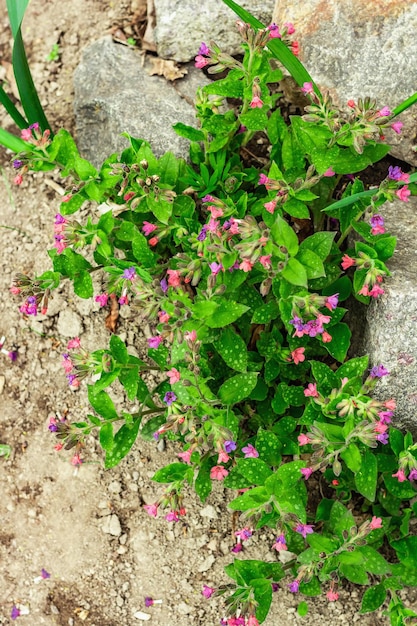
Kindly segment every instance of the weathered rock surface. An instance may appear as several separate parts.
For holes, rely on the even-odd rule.
[[[383,399],[394,397],[398,403],[395,413],[395,425],[407,428],[417,434],[417,288],[417,198],[411,197],[409,203],[398,201],[386,204],[380,209],[386,220],[387,229],[397,237],[397,248],[392,259],[387,262],[392,275],[384,280],[385,294],[374,301],[367,310],[367,317],[363,346],[363,354],[369,354],[371,365],[383,364],[390,372],[390,376],[382,378],[377,387],[376,394]]]
[[[327,89],[341,103],[368,95],[377,100],[378,105],[393,108],[416,91],[415,73],[411,60],[417,58],[417,0],[385,0],[306,0],[301,3],[295,3],[291,0],[280,0],[273,17],[279,25],[289,20],[295,24],[297,38],[300,44],[300,58],[321,89]],[[404,126],[402,134],[398,136],[393,132],[387,133],[387,139],[393,146],[392,153],[395,157],[417,165],[417,155],[413,148],[416,144],[417,122],[417,105],[401,115]]]
[[[155,39],[159,56],[183,62],[189,61],[195,57],[202,40],[208,42],[213,39],[226,53],[233,54],[241,52],[241,39],[235,26],[237,18],[236,14],[220,0],[154,0],[156,17]],[[242,0],[238,3],[266,25],[271,23],[272,16],[275,0]]]
[[[196,84],[203,85],[207,80],[202,72],[193,67],[189,67],[189,74],[174,85],[161,76],[149,76],[138,52],[113,42],[111,36],[105,36],[84,50],[82,60],[74,74],[74,85],[75,95],[74,102],[77,130],[77,144],[82,155],[98,166],[111,154],[128,146],[128,140],[120,134],[126,132],[135,137],[148,140],[155,154],[159,156],[169,150],[178,156],[188,156],[189,142],[178,136],[171,127],[179,121],[192,126],[195,122],[195,116],[192,104],[195,94]]]

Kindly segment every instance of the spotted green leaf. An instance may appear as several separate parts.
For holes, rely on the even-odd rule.
[[[377,468],[377,460],[375,455],[371,451],[367,451],[362,458],[360,469],[356,471],[354,479],[357,490],[366,498],[372,502],[375,500],[378,473]]]
[[[237,371],[241,372],[245,372],[247,368],[248,355],[246,345],[242,337],[230,328],[226,328],[221,334],[218,340],[214,344],[215,348],[228,366]]]
[[[118,430],[114,437],[114,443],[112,448],[106,453],[105,464],[105,468],[109,469],[117,465],[128,453],[132,447],[136,439],[138,432],[140,421],[136,420],[130,425],[125,424]]]
[[[222,300],[212,316],[208,317],[205,321],[206,325],[211,328],[222,328],[234,322],[242,316],[248,309],[246,305],[235,302],[231,300]]]
[[[273,432],[260,429],[257,434],[255,447],[259,454],[259,458],[261,459],[271,466],[277,466],[281,461],[281,444],[278,438]]]
[[[362,601],[360,613],[362,614],[372,612],[378,609],[384,602],[386,598],[386,590],[383,584],[380,583],[366,590],[363,596]]]
[[[258,372],[249,372],[240,374],[226,380],[219,389],[218,394],[220,399],[226,404],[230,405],[241,401],[249,396],[251,392],[255,387],[257,382]]]

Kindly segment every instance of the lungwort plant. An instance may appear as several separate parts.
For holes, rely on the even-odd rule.
[[[275,590],[313,596],[323,593],[334,602],[344,581],[365,586],[360,611],[366,613],[385,605],[392,625],[409,624],[417,615],[403,606],[396,591],[417,583],[417,538],[413,533],[416,514],[417,443],[394,427],[395,399],[375,400],[372,393],[380,378],[389,374],[383,364],[369,364],[367,357],[347,358],[352,332],[344,320],[346,305],[382,297],[396,238],[384,231],[383,204],[397,197],[406,203],[417,178],[392,165],[378,188],[365,189],[359,173],[388,154],[390,148],[383,138],[402,129],[396,115],[415,100],[415,96],[392,111],[366,97],[340,108],[320,92],[294,54],[293,24],[264,26],[228,0],[242,19],[237,26],[242,37],[243,57],[240,61],[222,52],[214,41],[201,44],[195,65],[225,76],[198,91],[195,102],[197,126],[175,124],[175,132],[191,141],[188,163],[168,152],[158,159],[146,141],[129,137],[130,147],[107,158],[99,171],[79,156],[73,138],[63,129],[52,139],[36,124],[22,132],[26,148],[14,159],[18,184],[27,171],[59,169],[68,186],[54,223],[54,246],[48,251],[53,268],[37,277],[18,275],[11,290],[22,298],[20,311],[26,316],[47,312],[48,299],[63,280],[69,280],[79,298],[92,298],[102,306],[130,307],[153,325],[146,358],[135,357],[116,333],[107,346],[89,353],[77,337],[70,341],[62,363],[72,389],[86,382],[92,412],[74,422],[57,414],[48,427],[58,437],[57,449],[73,449],[72,464],[82,464],[85,438],[96,433],[105,452],[105,468],[112,468],[128,454],[139,435],[148,440],[168,439],[179,460],[158,470],[153,479],[163,486],[159,500],[144,507],[151,516],[178,523],[185,514],[185,497],[191,486],[205,502],[215,481],[221,481],[231,497],[229,508],[240,515],[241,529],[236,532],[235,554],[258,530],[270,536],[271,557],[267,561],[236,558],[225,568],[231,583],[202,589],[205,596],[223,595],[227,614],[221,624],[255,626],[266,619]],[[291,71],[308,101],[303,115],[284,116],[277,87],[283,76],[277,59]],[[123,411],[117,411],[111,388],[118,381],[126,394]],[[266,151],[252,155],[261,136]],[[151,369],[157,381],[153,387],[145,382]]]

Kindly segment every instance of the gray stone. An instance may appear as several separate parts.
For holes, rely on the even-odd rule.
[[[340,103],[345,104],[350,99],[356,100],[367,95],[376,99],[379,107],[388,106],[392,109],[416,91],[415,72],[409,60],[417,58],[417,0],[381,2],[377,0],[308,0],[298,4],[291,0],[279,0],[274,17],[279,25],[288,20],[294,23],[300,47],[300,58],[320,88],[328,91]],[[417,107],[414,106],[399,117],[405,124],[402,134],[398,136],[391,130],[387,132],[387,140],[393,147],[392,154],[398,158],[417,165],[417,155],[413,149],[416,144],[416,133]]]
[[[82,155],[98,167],[111,154],[127,148],[130,142],[120,134],[126,132],[136,138],[142,138],[149,142],[156,156],[160,156],[167,151],[171,151],[178,156],[188,157],[189,142],[176,134],[172,128],[173,124],[180,122],[195,126],[196,120],[193,105],[196,84],[203,85],[208,82],[204,74],[193,67],[188,68],[190,76],[177,80],[174,84],[159,76],[150,76],[147,72],[147,66],[137,51],[113,42],[111,36],[106,36],[84,49],[81,61],[74,74],[74,103],[77,132],[77,144]],[[181,87],[176,89],[177,82]]]
[[[111,514],[111,515],[104,518],[102,524],[102,529],[104,533],[109,534],[118,538],[122,533],[121,525],[119,519],[115,514]]]
[[[394,426],[407,428],[417,435],[417,292],[416,288],[417,278],[417,197],[410,197],[410,201],[406,203],[399,201],[385,204],[380,210],[386,219],[387,230],[397,237],[397,248],[392,258],[387,263],[392,275],[384,280],[385,293],[373,302],[367,310],[367,321],[363,343],[363,353],[370,355],[370,366],[382,364],[390,371],[390,375],[382,378],[379,382],[375,391],[376,397],[386,400],[392,397],[397,401]]]
[[[73,338],[77,337],[81,334],[83,329],[80,316],[76,313],[70,309],[66,308],[61,311],[58,318],[57,327],[59,333],[65,337]]]
[[[224,52],[231,54],[242,53],[241,39],[235,26],[238,16],[220,0],[154,0],[156,17],[156,26],[154,34],[159,56],[183,62],[189,61],[195,57],[202,41],[209,43],[213,39]],[[266,25],[270,24],[275,0],[242,0],[238,3]]]
[[[200,509],[199,514],[203,517],[205,517],[209,519],[217,519],[218,515],[213,505],[206,505],[204,508]]]

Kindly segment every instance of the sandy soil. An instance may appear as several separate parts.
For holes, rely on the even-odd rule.
[[[88,405],[85,389],[70,391],[60,364],[69,337],[79,334],[85,347],[105,346],[109,336],[104,323],[105,313],[89,302],[79,300],[64,286],[53,300],[47,315],[25,321],[8,290],[15,272],[38,273],[50,267],[46,251],[52,244],[52,225],[59,201],[54,175],[28,177],[21,187],[13,187],[9,156],[3,151],[1,155],[0,254],[0,336],[6,336],[5,348],[19,351],[15,363],[0,353],[0,443],[11,446],[10,458],[0,458],[0,625],[10,624],[13,604],[28,606],[28,614],[20,616],[17,621],[28,626],[133,626],[141,623],[137,611],[148,613],[154,626],[218,625],[223,610],[220,603],[203,599],[201,590],[204,583],[214,586],[227,581],[222,568],[230,561],[235,521],[227,508],[226,497],[219,486],[203,506],[192,493],[188,494],[186,521],[176,524],[150,519],[141,506],[157,498],[159,486],[150,480],[157,468],[176,459],[174,448],[161,451],[155,445],[138,441],[130,455],[115,470],[103,471],[101,451],[93,438],[87,442],[86,463],[77,471],[69,464],[69,454],[59,454],[52,449],[55,442],[48,430],[49,415],[57,410],[75,419],[84,417]],[[115,27],[124,28],[128,37],[133,13],[138,11],[139,2],[96,0],[32,0],[25,22],[24,34],[36,83],[48,116],[56,130],[62,125],[74,132],[72,76],[83,47]],[[328,604],[324,597],[311,600],[308,617],[297,616],[298,598],[287,592],[285,583],[277,593],[266,626],[312,625],[347,626],[360,621],[365,626],[387,625],[387,617],[358,615],[361,590],[341,589],[339,602]],[[10,77],[10,36],[3,2],[0,8],[0,78]],[[121,335],[139,350],[147,330],[145,321],[139,321],[126,312],[119,327]],[[276,559],[270,548],[275,537],[262,531],[250,541],[242,557]],[[46,60],[55,42],[60,47],[57,61]],[[145,608],[145,595],[162,600],[162,604]],[[3,127],[13,128],[1,111],[0,122]],[[50,578],[40,579],[42,567],[50,574]]]

